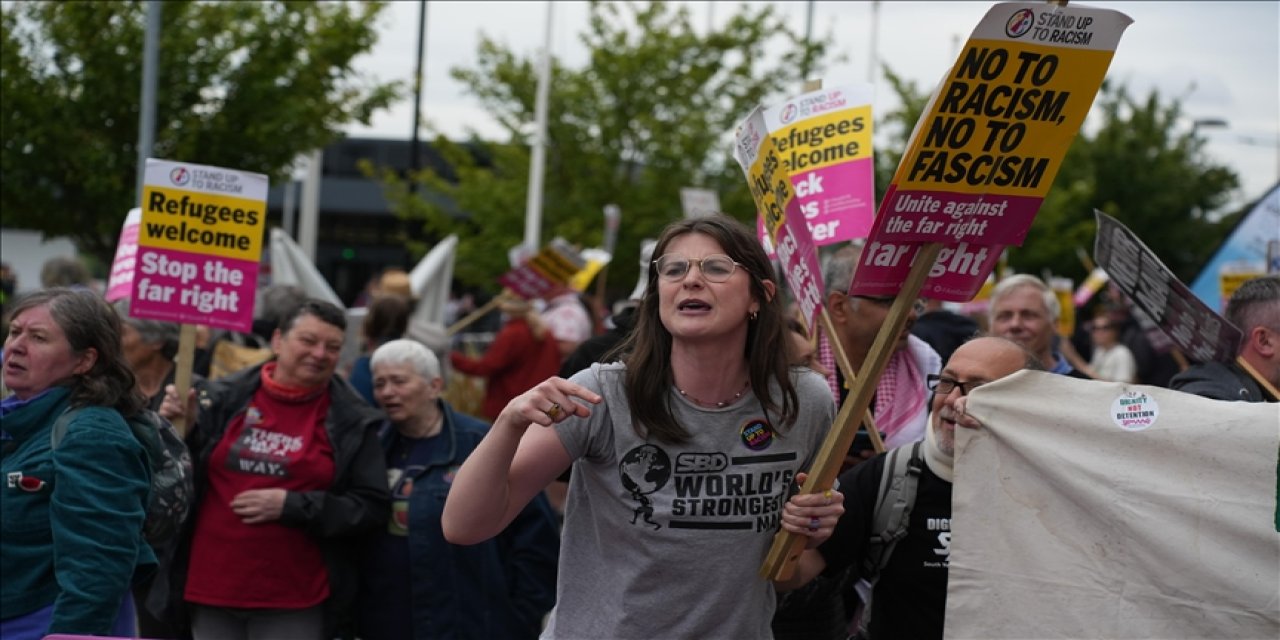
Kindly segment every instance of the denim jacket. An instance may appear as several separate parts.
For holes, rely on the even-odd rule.
[[[441,437],[447,438],[426,466],[414,479],[409,501],[409,525],[414,637],[418,639],[455,638],[496,639],[537,638],[544,614],[554,605],[559,545],[558,524],[547,499],[539,493],[500,535],[482,543],[466,546],[450,544],[444,539],[441,522],[444,503],[457,470],[483,438],[489,426],[478,419],[454,411],[447,402],[439,401],[444,415]],[[379,431],[384,450],[389,450],[400,435],[388,420]]]

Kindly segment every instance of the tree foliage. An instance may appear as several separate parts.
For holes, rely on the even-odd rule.
[[[755,211],[740,170],[731,158],[731,131],[753,108],[772,96],[796,92],[800,84],[799,70],[804,56],[817,65],[825,55],[827,40],[806,45],[769,6],[756,10],[741,7],[721,28],[708,32],[693,28],[688,10],[663,3],[592,2],[588,27],[579,37],[588,51],[588,62],[582,68],[568,68],[556,60],[552,69],[541,241],[558,236],[583,247],[602,244],[604,205],[614,203],[623,210],[616,253],[608,280],[615,295],[629,291],[636,279],[639,242],[681,215],[679,188],[697,186],[717,190],[724,210],[750,223]],[[522,242],[530,153],[527,126],[535,118],[536,57],[521,57],[495,41],[483,37],[473,66],[451,71],[509,134],[509,139],[494,144],[474,139],[464,146],[439,135],[435,143],[450,163],[452,177],[426,171],[414,178],[442,198],[423,201],[411,195],[410,186],[387,170],[380,173],[393,207],[407,218],[421,221],[426,237],[439,237],[463,226],[469,231],[460,240],[455,276],[468,285],[493,286],[494,278],[507,269],[507,249]],[[785,42],[785,55],[771,61],[765,47],[777,38]],[[458,210],[467,212],[465,222],[457,219]]]
[[[1133,98],[1126,88],[1104,83],[1092,111],[1096,126],[1081,131],[1069,150],[1022,246],[1010,249],[1009,260],[1015,271],[1040,274],[1046,271],[1080,280],[1086,275],[1077,250],[1092,254],[1096,227],[1093,210],[1099,209],[1119,219],[1144,241],[1183,282],[1191,281],[1229,230],[1230,221],[1210,217],[1226,205],[1239,180],[1232,170],[1209,159],[1202,151],[1205,140],[1182,120],[1180,101],[1164,99],[1154,90],[1141,100]],[[886,69],[886,76],[904,106],[879,120],[895,125],[895,138],[887,151],[877,149],[878,183],[882,194],[905,147],[907,137],[927,104],[928,96]]]
[[[1024,271],[1035,272],[1048,268],[1080,277],[1084,269],[1073,258],[1077,246],[1092,254],[1096,225],[1092,211],[1097,208],[1125,223],[1184,283],[1192,280],[1225,236],[1228,226],[1210,216],[1226,206],[1233,190],[1239,186],[1238,176],[1228,167],[1215,163],[1202,152],[1205,140],[1182,120],[1179,100],[1163,100],[1155,90],[1142,99],[1134,99],[1124,86],[1104,86],[1096,102],[1100,122],[1096,132],[1081,135],[1073,145],[1021,250],[1011,253],[1011,261]]]
[[[381,3],[289,2],[162,2],[154,157],[256,171],[280,180],[296,156],[338,138],[340,126],[353,121],[367,122],[372,112],[389,104],[399,92],[398,86],[352,78],[352,59],[373,47]],[[5,185],[0,200],[5,225],[73,237],[82,251],[110,260],[126,210],[134,206],[145,15],[144,2],[21,2],[4,4],[0,35],[0,89],[5,105],[0,111],[0,169]]]

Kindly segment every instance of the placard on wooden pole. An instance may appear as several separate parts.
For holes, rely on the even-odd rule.
[[[833,485],[844,458],[856,434],[856,424],[850,417],[867,413],[879,378],[894,350],[898,336],[903,328],[929,272],[943,247],[942,243],[930,243],[921,248],[907,277],[877,335],[846,402],[841,408],[835,423],[824,441],[800,491],[807,494],[823,492]],[[808,538],[780,528],[759,572],[763,578],[782,581],[790,578]]]
[[[178,351],[175,367],[175,374],[174,383],[179,401],[185,410],[190,408],[187,400],[188,392],[191,387],[196,335],[196,325],[183,323],[180,327]],[[171,421],[180,436],[185,437],[192,418],[185,413]]]

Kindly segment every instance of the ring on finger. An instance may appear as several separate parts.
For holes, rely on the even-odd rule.
[[[563,409],[559,403],[553,403],[545,412],[552,421],[557,420],[564,413]]]
[[[820,519],[816,517],[811,517],[808,528],[810,532],[816,532],[819,530],[821,523]]]

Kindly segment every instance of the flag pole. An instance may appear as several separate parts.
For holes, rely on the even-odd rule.
[[[554,2],[548,1],[547,7],[544,45],[540,60],[535,102],[535,128],[527,194],[524,246],[531,254],[537,251],[540,245],[540,238],[546,147],[546,137],[551,60],[551,45],[552,23]]]

